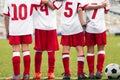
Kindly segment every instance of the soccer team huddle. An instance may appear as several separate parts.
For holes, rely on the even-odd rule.
[[[61,14],[60,18],[61,18],[60,24],[61,32],[61,39],[60,43],[62,46],[62,60],[64,71],[64,73],[63,80],[70,80],[71,76],[70,63],[70,51],[71,47],[75,47],[77,52],[77,71],[76,73],[78,77],[77,78],[78,80],[87,79],[85,78],[94,79],[101,79],[102,77],[102,71],[104,63],[105,57],[106,34],[106,29],[104,17],[104,14],[108,12],[109,10],[108,6],[108,1],[104,0],[5,0],[4,11],[3,10],[5,24],[6,32],[6,37],[8,38],[9,42],[9,43],[12,47],[13,51],[12,61],[13,67],[13,75],[7,80],[20,80],[21,76],[20,75],[20,53],[21,49],[23,54],[24,70],[22,78],[24,80],[29,80],[30,78],[30,65],[31,61],[30,54],[29,46],[32,42],[32,35],[34,31],[35,41],[34,47],[35,53],[34,65],[35,71],[33,77],[33,79],[37,80],[41,80],[40,79],[42,75],[41,70],[42,59],[42,55],[43,51],[47,51],[48,53],[48,70],[47,75],[48,79],[55,79],[54,71],[56,58],[55,55],[55,51],[59,50],[59,46],[57,37],[57,33],[56,31],[57,27],[56,22],[57,24],[56,15],[56,10],[62,9],[61,10]],[[87,53],[86,57],[88,65],[89,73],[89,77],[86,77],[83,70],[84,70],[84,61],[85,57],[84,50],[84,46],[87,46]],[[96,73],[94,70],[95,65],[94,64],[94,46],[97,45],[98,52],[97,57]],[[86,16],[86,20],[84,20],[84,12]]]

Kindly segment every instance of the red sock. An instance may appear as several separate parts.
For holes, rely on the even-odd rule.
[[[105,53],[98,53],[97,64],[97,72],[101,72],[102,74],[102,70],[104,65],[105,56]]]
[[[24,61],[24,75],[28,74],[29,76],[30,70],[30,64],[31,60],[30,59],[30,55],[26,55],[26,57],[25,55],[23,59]]]
[[[79,56],[78,59],[78,74],[83,74],[84,64],[84,56]]]
[[[42,52],[36,52],[35,55],[35,73],[41,72],[41,68],[42,60]]]
[[[87,57],[87,61],[89,70],[89,74],[94,74],[94,54],[90,54],[90,56],[88,53]]]
[[[15,56],[12,58],[12,62],[14,71],[14,75],[20,75],[20,56]]]
[[[55,52],[54,51],[50,51],[49,53],[48,51],[48,73],[53,73],[54,72],[55,62]]]
[[[65,74],[70,74],[70,66],[69,57],[69,53],[63,53],[62,56],[62,60],[64,68]]]

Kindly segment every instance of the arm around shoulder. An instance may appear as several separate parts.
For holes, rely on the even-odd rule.
[[[53,11],[55,8],[52,2],[48,0],[42,0],[42,4],[44,4],[48,6],[49,6]]]
[[[80,8],[78,8],[78,14],[80,22],[82,26],[85,25],[86,25],[86,23],[84,19],[83,10]]]
[[[105,2],[104,0],[101,4],[97,4],[96,2],[96,4],[92,4],[92,3],[87,5],[84,9],[86,10],[90,10],[94,9],[103,8],[107,6],[106,0]]]

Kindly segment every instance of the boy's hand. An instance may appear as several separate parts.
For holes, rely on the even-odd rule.
[[[9,32],[6,32],[6,38],[9,39]]]
[[[106,0],[102,2],[101,7],[102,8],[103,8],[107,6],[107,4]]]

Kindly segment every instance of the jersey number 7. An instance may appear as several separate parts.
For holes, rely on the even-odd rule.
[[[98,9],[94,9],[92,17],[92,19],[95,19]]]

